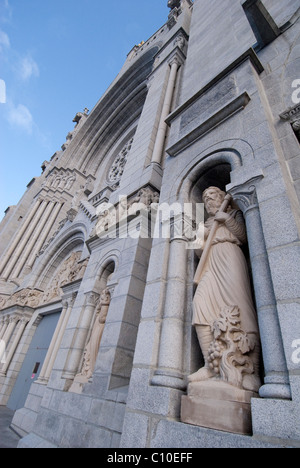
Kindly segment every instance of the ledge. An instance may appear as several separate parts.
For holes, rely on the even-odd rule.
[[[186,148],[209,132],[237,112],[245,108],[251,99],[246,91],[239,96],[228,104],[223,107],[182,138],[175,144],[169,148],[166,149],[166,151],[170,156],[175,157]]]

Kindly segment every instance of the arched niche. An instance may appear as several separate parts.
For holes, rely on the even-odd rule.
[[[212,186],[217,187],[226,193],[227,187],[232,184],[233,179],[240,175],[243,179],[245,154],[250,155],[252,161],[252,155],[246,142],[229,142],[233,147],[227,147],[226,142],[222,142],[211,147],[197,155],[186,167],[178,177],[176,182],[172,188],[173,196],[182,203],[203,203],[202,195],[205,190]],[[191,251],[188,266],[189,267],[187,285],[193,285],[193,278],[199,262],[199,259],[195,251]],[[192,350],[190,356],[191,366],[193,370],[196,365],[196,361],[199,361],[199,350],[197,349],[195,337],[192,332],[191,343],[187,346],[192,346]],[[253,295],[254,297],[254,290],[253,286],[251,264],[248,244],[245,244],[242,249],[247,261],[250,276]],[[195,286],[188,286],[188,300],[191,301],[195,290]],[[231,206],[235,209],[239,209],[238,205],[233,199]],[[204,211],[205,221],[208,216]],[[191,312],[191,306],[187,308]],[[238,150],[243,149],[242,153]]]
[[[207,188],[211,186],[215,186],[219,188],[224,191],[226,190],[226,186],[231,182],[230,176],[231,170],[231,165],[226,162],[220,162],[220,163],[207,168],[202,171],[199,171],[199,176],[191,186],[190,195],[190,201],[198,203],[202,201],[202,194]]]

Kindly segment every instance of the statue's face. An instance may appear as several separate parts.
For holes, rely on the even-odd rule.
[[[103,304],[107,304],[105,303],[109,302],[110,298],[110,293],[108,289],[105,289],[102,293],[100,298],[100,302]]]
[[[204,198],[205,209],[210,216],[214,216],[220,208],[222,204],[223,200],[223,198],[222,193],[214,188],[211,188],[206,190]]]

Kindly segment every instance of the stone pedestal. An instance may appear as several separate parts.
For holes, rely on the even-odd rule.
[[[251,409],[251,399],[258,396],[256,393],[240,389],[221,381],[207,380],[209,381],[191,383],[188,388],[188,395],[182,397],[181,418],[182,422],[193,425],[223,431],[240,434],[252,434]]]

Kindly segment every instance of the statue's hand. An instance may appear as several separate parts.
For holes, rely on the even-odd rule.
[[[229,220],[230,216],[228,213],[221,212],[217,212],[219,213],[216,213],[214,220],[220,223],[221,224],[222,224]]]

